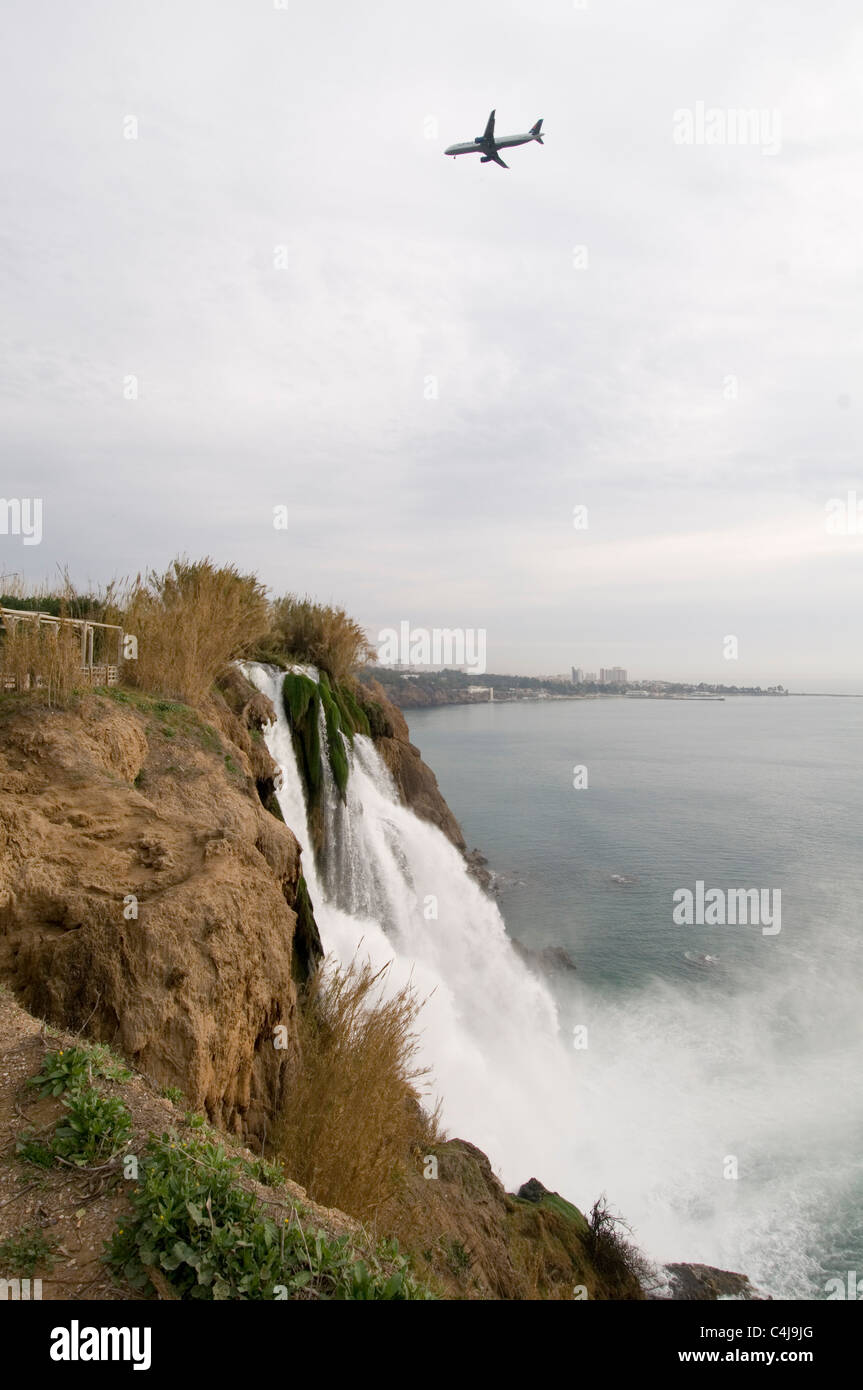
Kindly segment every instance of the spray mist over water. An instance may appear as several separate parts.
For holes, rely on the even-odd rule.
[[[629,995],[605,996],[578,984],[558,1001],[513,950],[498,908],[472,879],[460,854],[439,830],[407,810],[371,740],[358,735],[348,753],[351,774],[342,802],[323,757],[326,854],[315,864],[290,727],[281,702],[282,674],[250,664],[246,674],[273,701],[278,718],[264,736],[283,777],[278,803],[304,849],[304,870],[325,950],[346,964],[358,951],[378,967],[392,961],[387,980],[394,990],[410,979],[426,1003],[421,1016],[421,1063],[431,1066],[447,1130],[484,1148],[510,1190],[534,1175],[585,1209],[602,1191],[633,1226],[635,1240],[656,1260],[695,1260],[741,1271],[776,1296],[816,1297],[833,1267],[829,1232],[854,1205],[863,1177],[847,1157],[861,1150],[841,1096],[856,1080],[855,1040],[859,1043],[858,991],[840,971],[806,981],[805,974],[717,988],[707,981],[687,989],[658,980]],[[831,1033],[812,1046],[812,999],[823,1000],[827,988],[831,1003]],[[572,1029],[587,1025],[589,1047],[575,1050]],[[740,1181],[724,1177],[730,1156],[739,1163]]]

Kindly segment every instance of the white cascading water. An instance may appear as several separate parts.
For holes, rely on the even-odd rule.
[[[776,1296],[811,1297],[812,1250],[823,1215],[800,1190],[798,1086],[804,1094],[829,1094],[832,1077],[782,1070],[781,1045],[768,1037],[773,1001],[742,996],[730,1016],[728,1001],[701,999],[696,1007],[660,981],[642,995],[601,1002],[577,984],[565,1032],[552,994],[515,953],[497,906],[469,875],[464,859],[441,832],[400,803],[394,783],[370,739],[358,735],[348,753],[350,772],[344,802],[333,785],[327,757],[323,758],[327,856],[315,864],[289,722],[283,711],[280,672],[249,664],[247,675],[272,701],[278,716],[264,736],[283,777],[277,795],[286,822],[302,843],[304,870],[324,949],[346,964],[358,953],[378,968],[390,962],[388,988],[411,981],[425,1003],[420,1019],[421,1064],[432,1067],[432,1101],[440,1095],[448,1134],[468,1139],[486,1151],[510,1191],[532,1175],[585,1209],[603,1191],[633,1224],[636,1241],[657,1260],[695,1260],[743,1271]],[[737,1151],[738,1128],[745,1120],[750,1182],[723,1182],[717,1156]],[[591,1047],[573,1050],[572,1021],[590,1023]],[[842,1191],[840,1177],[829,1174],[833,1192]]]
[[[549,1126],[560,1126],[555,1149],[565,1144],[569,1120],[559,1092],[563,1054],[555,1004],[545,985],[529,972],[510,944],[499,910],[468,873],[465,861],[443,833],[400,804],[394,782],[369,739],[358,734],[349,750],[350,774],[344,803],[333,784],[327,757],[323,757],[326,862],[316,865],[309,834],[302,782],[296,762],[290,725],[282,707],[281,674],[259,665],[248,665],[246,674],[274,703],[278,721],[265,732],[268,747],[283,776],[277,793],[282,814],[302,844],[304,871],[324,949],[346,964],[359,952],[377,968],[392,962],[386,978],[394,990],[410,980],[424,1004],[420,1020],[421,1064],[433,1067],[434,1097],[441,1095],[446,1128],[486,1149],[509,1183],[525,1181],[540,1165],[550,1139]],[[321,722],[321,746],[326,748],[326,728]]]

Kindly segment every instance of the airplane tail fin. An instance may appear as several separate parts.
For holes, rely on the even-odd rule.
[[[530,133],[538,143],[544,143],[541,132],[541,128],[543,123],[543,118],[540,118],[531,129]]]

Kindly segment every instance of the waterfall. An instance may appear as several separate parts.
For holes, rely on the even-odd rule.
[[[434,1098],[442,1099],[442,1120],[449,1133],[470,1139],[486,1151],[510,1188],[536,1173],[549,1181],[548,1170],[557,1170],[561,1183],[569,1165],[561,1160],[568,1143],[567,1097],[570,1066],[553,996],[513,950],[498,908],[470,875],[463,858],[442,832],[401,804],[391,776],[370,739],[358,734],[347,749],[350,771],[344,801],[334,785],[327,757],[322,757],[325,851],[316,863],[309,832],[303,786],[282,701],[282,674],[252,663],[244,668],[251,682],[272,700],[278,718],[265,732],[267,745],[282,774],[277,794],[282,814],[302,844],[304,871],[325,951],[345,965],[358,953],[378,968],[391,961],[387,977],[390,989],[411,982],[424,1004],[419,1020],[420,1064],[432,1068]],[[327,748],[322,714],[321,746]]]
[[[358,952],[378,968],[390,962],[389,988],[412,982],[425,1004],[419,1019],[422,1065],[430,1066],[447,1131],[482,1147],[510,1191],[532,1175],[585,1209],[603,1191],[634,1225],[634,1238],[656,1260],[694,1260],[742,1271],[776,1297],[807,1298],[824,1283],[820,1259],[826,1221],[840,1249],[843,1230],[856,1220],[852,1198],[861,1167],[847,1132],[854,1118],[839,1102],[857,1054],[844,1045],[855,1005],[855,979],[830,978],[836,1046],[818,1042],[788,1071],[783,1029],[801,1027],[782,971],[733,995],[681,991],[659,979],[617,998],[599,994],[577,978],[558,1001],[514,952],[497,906],[472,878],[461,855],[440,831],[401,804],[394,782],[370,739],[357,735],[348,750],[349,774],[344,801],[334,786],[327,756],[322,759],[326,851],[315,861],[289,722],[282,707],[282,674],[250,664],[246,675],[272,700],[278,716],[264,736],[283,777],[277,794],[284,817],[303,845],[304,870],[324,948],[346,965]],[[723,1180],[723,1155],[745,1150],[746,1182]],[[590,1047],[575,1048],[572,1027],[590,1024]],[[835,1211],[824,1216],[823,1192],[835,1194]],[[810,1191],[799,1175],[813,1172],[812,1146],[816,1178]],[[810,1099],[801,1128],[801,1096]]]

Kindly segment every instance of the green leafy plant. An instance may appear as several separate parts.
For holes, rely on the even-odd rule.
[[[16,1153],[23,1160],[43,1168],[51,1168],[54,1164],[54,1154],[51,1146],[38,1138],[34,1137],[33,1132],[28,1130],[22,1133],[16,1144]]]
[[[90,1084],[95,1076],[122,1082],[130,1079],[131,1074],[105,1045],[98,1044],[90,1047],[74,1047],[47,1053],[40,1072],[28,1079],[27,1085],[38,1087],[40,1097],[57,1096],[81,1086]]]
[[[282,1297],[340,1299],[416,1299],[430,1296],[411,1277],[406,1260],[391,1250],[357,1252],[349,1240],[304,1229],[295,1209],[279,1223],[266,1214],[255,1194],[242,1181],[259,1176],[260,1166],[229,1157],[221,1144],[201,1135],[181,1141],[176,1134],[166,1133],[159,1137],[151,1135],[141,1165],[139,1182],[131,1196],[132,1213],[120,1223],[106,1249],[105,1259],[135,1289],[149,1294],[158,1280],[165,1279],[182,1300],[264,1300]]]
[[[129,1110],[121,1099],[102,1095],[92,1083],[95,1076],[122,1082],[131,1079],[131,1074],[103,1044],[88,1047],[73,1047],[46,1054],[40,1072],[28,1079],[28,1085],[38,1088],[40,1097],[63,1097],[62,1103],[66,1113],[54,1130],[50,1140],[42,1140],[29,1131],[22,1133],[15,1149],[21,1158],[42,1167],[50,1167],[57,1158],[78,1166],[95,1166],[108,1161],[125,1146],[132,1132]]]
[[[78,1166],[94,1166],[108,1161],[123,1148],[131,1136],[132,1131],[130,1114],[124,1102],[118,1098],[101,1096],[92,1086],[74,1091],[62,1102],[68,1114],[55,1130],[51,1146],[54,1155]]]
[[[261,1183],[271,1187],[277,1187],[284,1184],[285,1180],[284,1172],[280,1165],[262,1158],[248,1161],[247,1170],[251,1176]]]
[[[31,1277],[37,1267],[51,1269],[54,1263],[54,1243],[48,1240],[38,1227],[30,1226],[22,1228],[0,1244],[0,1272],[4,1278],[13,1277]]]

